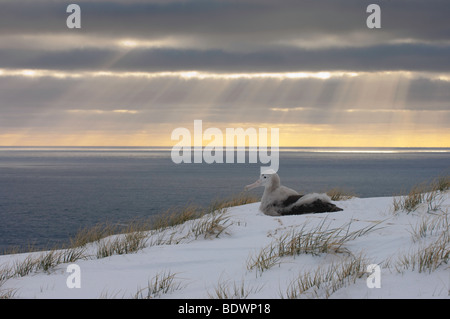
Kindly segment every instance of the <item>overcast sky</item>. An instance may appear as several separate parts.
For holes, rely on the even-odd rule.
[[[194,119],[203,120],[203,127],[280,128],[280,146],[413,146],[450,147],[450,2],[434,0],[395,0],[385,1],[340,0],[278,1],[259,0],[195,1],[183,0],[73,1],[81,7],[81,29],[69,29],[66,25],[68,2],[43,0],[0,1],[0,145],[172,145],[171,132],[179,126],[193,130]],[[379,3],[381,10],[381,29],[368,29],[366,7],[371,3]]]

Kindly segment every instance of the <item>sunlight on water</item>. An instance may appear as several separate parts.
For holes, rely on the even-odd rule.
[[[360,147],[348,148],[342,147],[336,148],[332,147],[322,148],[296,148],[298,147],[286,148],[280,147],[280,151],[293,152],[304,152],[327,153],[356,153],[365,154],[363,153],[372,154],[384,154],[407,153],[450,153],[450,148],[358,148]]]

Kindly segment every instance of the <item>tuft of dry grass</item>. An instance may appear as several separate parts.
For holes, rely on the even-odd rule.
[[[235,282],[237,281],[230,282],[230,280],[219,280],[218,284],[214,288],[214,292],[208,292],[209,298],[214,299],[246,299],[250,294],[259,292],[263,287],[248,287],[244,280],[240,282]]]
[[[11,278],[11,270],[9,267],[5,267],[1,269],[0,270],[0,299],[9,299],[13,297],[14,291],[13,289],[1,289],[1,288],[6,281],[10,278]]]
[[[0,289],[0,301],[2,299],[10,299],[14,298],[15,295],[17,291],[17,289],[4,289]],[[1,288],[2,284],[2,282],[0,282],[0,288]]]
[[[337,187],[330,189],[326,194],[332,199],[330,200],[336,201],[347,200],[356,197],[355,193],[348,191],[342,188]]]
[[[284,299],[296,299],[302,297],[328,298],[336,291],[341,288],[351,284],[354,284],[357,279],[362,277],[366,272],[367,267],[369,263],[362,255],[357,256],[350,256],[338,262],[334,262],[330,265],[326,266],[320,266],[315,269],[301,273],[289,283],[285,292],[280,291],[280,297]]]
[[[449,215],[448,210],[437,214],[428,214],[422,217],[422,219],[416,225],[411,227],[412,239],[414,243],[419,242],[420,245],[408,253],[401,254],[395,267],[399,273],[405,270],[417,270],[420,272],[431,272],[438,268],[441,264],[448,263],[450,256],[450,230]]]
[[[70,247],[81,247],[91,243],[97,242],[104,238],[118,233],[120,228],[119,226],[111,223],[101,223],[93,226],[79,229],[75,236],[70,239]]]
[[[450,175],[448,176],[442,176],[437,178],[433,180],[432,184],[431,184],[433,189],[442,192],[444,192],[450,189]]]
[[[450,185],[450,176],[443,177],[439,177],[428,184],[422,184],[414,186],[406,196],[393,196],[393,212],[395,213],[400,211],[404,211],[408,213],[416,211],[422,204],[427,205],[427,211],[430,212],[439,210],[443,199],[443,193],[449,189]]]
[[[424,194],[424,190],[423,186],[414,186],[410,191],[407,196],[394,197],[393,202],[394,212],[401,211],[401,210],[405,211],[409,213],[415,211],[422,202],[423,204],[425,198]]]
[[[411,229],[410,233],[412,234],[412,238],[413,242],[416,242],[431,236],[437,235],[441,232],[446,231],[448,232],[450,228],[449,221],[449,216],[448,211],[437,214],[431,214],[423,216],[420,221],[414,226],[411,225]]]
[[[448,263],[450,256],[450,239],[449,230],[442,232],[440,236],[436,240],[425,246],[422,246],[412,252],[401,255],[395,267],[399,273],[405,270],[417,271],[420,273],[428,271],[430,273],[439,267],[440,265]]]
[[[249,256],[247,263],[247,269],[251,271],[255,269],[257,275],[258,273],[262,274],[266,270],[271,269],[274,265],[278,264],[281,258],[278,253],[276,249],[276,245],[270,244],[262,249],[257,253],[253,257],[253,255]]]
[[[161,297],[162,295],[170,293],[176,290],[181,289],[181,283],[175,281],[176,277],[176,274],[169,271],[167,272],[164,271],[155,275],[152,279],[148,281],[147,287],[138,290],[136,294],[134,295],[134,299],[151,299]]]
[[[213,201],[207,208],[202,208],[195,205],[187,205],[186,207],[178,208],[172,208],[154,218],[151,223],[151,230],[160,230],[183,224],[188,221],[201,218],[212,213],[214,217],[215,212],[221,212],[220,217],[226,208],[257,202],[260,200],[256,197],[246,193],[240,193],[228,199]]]
[[[147,235],[143,232],[138,231],[136,232],[132,232],[120,235],[111,236],[103,240],[99,241],[97,251],[97,258],[103,258],[115,255],[134,253],[146,247],[146,241]]]
[[[200,218],[194,221],[190,227],[188,237],[191,233],[194,237],[196,239],[202,236],[206,239],[207,238],[218,238],[230,226],[229,219],[226,208],[222,208],[211,213],[207,214]]]
[[[151,221],[151,230],[161,230],[178,225],[182,224],[190,220],[199,218],[205,214],[205,210],[204,210],[197,206],[193,205],[188,205],[181,208],[171,208],[162,214],[154,217]]]
[[[255,255],[250,257],[247,261],[247,269],[250,270],[256,269],[257,273],[261,273],[279,263],[282,257],[289,256],[295,256],[301,254],[306,254],[319,255],[325,253],[339,254],[340,253],[350,253],[344,246],[344,244],[356,238],[364,235],[374,230],[381,222],[365,227],[355,231],[350,231],[352,221],[338,228],[329,228],[329,224],[325,224],[326,218],[320,224],[311,230],[307,230],[305,226],[298,230],[293,230],[282,235]]]
[[[242,192],[227,199],[221,200],[215,200],[210,206],[209,210],[212,211],[219,210],[224,208],[228,208],[236,206],[239,206],[252,203],[259,202],[260,200],[259,198],[246,192]]]

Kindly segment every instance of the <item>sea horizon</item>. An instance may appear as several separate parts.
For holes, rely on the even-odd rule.
[[[319,152],[347,152],[376,153],[427,152],[450,152],[450,147],[386,147],[338,146],[278,146],[279,151],[296,151]],[[174,146],[0,146],[0,151],[11,150],[22,150],[57,151],[79,151],[83,150],[100,151],[121,151],[133,150],[140,151],[171,151]],[[247,151],[251,148],[258,148],[258,146],[244,147],[230,147],[224,146],[223,149],[227,149],[231,148],[238,149],[244,149]],[[200,146],[192,146],[192,148],[196,148]],[[270,146],[266,147],[270,150]]]

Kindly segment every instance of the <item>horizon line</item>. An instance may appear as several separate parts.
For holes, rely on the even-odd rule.
[[[392,146],[281,146],[277,147],[279,151],[298,151],[305,150],[315,152],[330,152],[332,151],[337,153],[342,152],[348,153],[352,152],[381,153],[390,153],[425,150],[423,152],[450,152],[450,146],[438,147],[424,147]],[[23,145],[15,146],[0,145],[0,150],[21,150],[31,150],[35,149],[40,150],[64,150],[68,151],[73,150],[121,150],[119,149],[128,150],[137,150],[168,151],[172,150],[174,146],[111,146],[105,145],[101,146],[91,146],[87,145],[81,146],[47,146],[43,145],[35,146],[27,146]],[[211,146],[214,150],[222,148],[222,150],[226,151],[230,149],[239,150],[252,151],[250,150],[258,151],[260,147],[258,146]],[[194,150],[200,148],[204,150],[206,146],[191,146],[187,145],[186,148],[190,148]],[[270,146],[266,146],[267,150],[271,151],[272,147]]]

